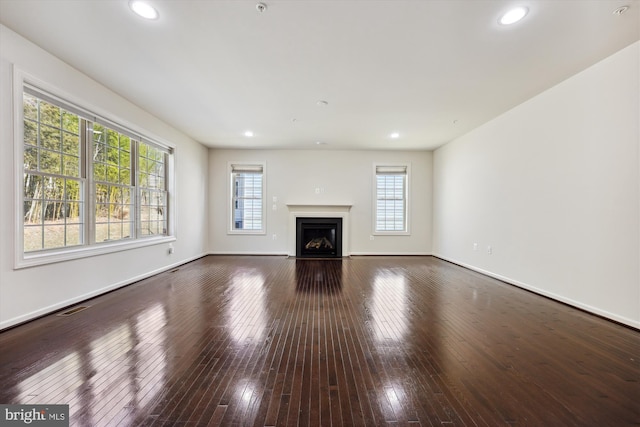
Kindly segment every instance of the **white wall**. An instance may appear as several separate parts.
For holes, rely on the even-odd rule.
[[[640,42],[635,44],[549,90],[433,153],[421,152],[301,150],[297,151],[209,150],[0,25],[0,237],[0,329],[62,307],[207,253],[287,253],[290,229],[287,203],[351,204],[349,250],[353,254],[426,254],[431,253],[636,327],[640,327],[640,215],[639,84]],[[81,100],[86,107],[176,145],[177,194],[175,254],[168,256],[166,244],[39,267],[14,270],[14,149],[12,91],[14,66]],[[267,234],[263,236],[227,235],[228,184],[227,161],[267,162]],[[372,228],[372,166],[374,162],[411,162],[410,202],[411,236],[370,236]],[[272,196],[278,197],[276,212],[271,210]],[[486,251],[487,245],[494,247],[491,256]]]
[[[432,152],[424,152],[298,150],[210,150],[209,157],[210,184],[209,205],[210,219],[209,238],[211,253],[287,254],[288,244],[292,231],[289,222],[289,210],[285,204],[353,204],[349,216],[349,248],[350,254],[431,254]],[[262,236],[233,235],[227,234],[227,213],[229,202],[227,163],[236,161],[266,161],[267,234]],[[410,236],[377,236],[371,241],[373,212],[373,166],[375,162],[411,163],[411,173],[409,186],[410,218]],[[277,197],[276,210],[272,209],[273,196]],[[316,188],[324,189],[320,194],[316,194]],[[272,240],[275,233],[278,240]]]
[[[206,148],[190,139],[11,31],[4,26],[0,27],[0,236],[0,329],[16,324],[106,291],[129,283],[137,279],[198,257],[207,252],[207,182],[208,168]],[[176,223],[177,239],[173,244],[175,251],[173,255],[168,255],[168,243],[148,247],[43,266],[14,270],[14,213],[18,215],[14,200],[15,182],[12,88],[14,67],[52,86],[82,102],[82,106],[127,125],[149,136],[173,143],[176,147]]]
[[[640,111],[639,41],[440,149],[434,152],[434,253],[441,257],[503,278],[527,288],[635,327],[640,327]],[[494,253],[489,255],[486,249],[491,244]],[[473,243],[478,243],[478,250],[474,252]]]

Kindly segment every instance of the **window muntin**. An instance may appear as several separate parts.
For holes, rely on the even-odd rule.
[[[20,220],[22,245],[19,265],[38,256],[24,265],[72,258],[82,256],[78,251],[96,247],[98,243],[128,240],[141,240],[146,237],[170,235],[168,223],[169,197],[169,165],[172,155],[172,150],[150,142],[116,125],[95,117],[85,111],[25,83],[22,96],[23,133],[22,138],[22,204],[23,213]],[[144,154],[141,161],[136,157],[138,152]],[[62,258],[65,253],[70,257]]]
[[[231,164],[231,231],[242,232],[251,232],[260,233],[264,232],[264,166],[260,164]]]
[[[384,233],[405,233],[408,231],[407,211],[407,184],[408,168],[406,165],[394,166],[388,166],[376,165],[375,168],[375,232]]]
[[[100,124],[94,123],[91,130],[92,138],[92,162],[95,198],[95,217],[94,238],[96,243],[133,238],[134,234],[134,213],[132,195],[133,190],[131,173],[133,168],[132,161],[132,147],[137,142],[130,137]]]
[[[23,159],[23,248],[25,252],[61,248],[84,244],[83,222],[84,210],[83,183],[80,174],[80,156],[79,117],[58,106],[24,92],[23,97],[24,112]]]
[[[167,154],[165,151],[148,144],[142,142],[139,144],[138,169],[139,197],[140,203],[140,234],[145,236],[156,235],[167,235],[167,208],[166,173],[166,158]]]

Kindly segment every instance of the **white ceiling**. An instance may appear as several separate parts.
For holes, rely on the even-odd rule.
[[[146,21],[131,13],[126,0],[0,0],[0,22],[154,115],[208,146],[244,148],[317,148],[316,141],[322,141],[327,149],[433,149],[463,134],[598,61],[640,39],[640,0],[515,0],[262,0],[269,6],[263,14],[256,10],[257,1],[233,0],[149,0],[161,14],[157,21]],[[496,21],[512,5],[527,5],[529,13],[522,22],[506,28]],[[612,11],[623,4],[632,6],[624,15],[614,15]],[[256,134],[250,139],[242,135],[249,129]],[[317,106],[318,100],[327,100],[328,106]],[[390,139],[390,133],[399,132],[400,138]]]

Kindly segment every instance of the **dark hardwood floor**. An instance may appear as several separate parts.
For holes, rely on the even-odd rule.
[[[640,332],[591,315],[431,257],[358,257],[341,260],[299,260],[282,257],[210,256],[84,303],[91,307],[68,317],[51,315],[0,333],[0,403],[69,403],[72,426],[186,426],[207,425],[288,426],[435,425],[620,426],[640,424]]]

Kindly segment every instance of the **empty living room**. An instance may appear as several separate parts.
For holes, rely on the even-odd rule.
[[[263,0],[0,0],[0,289],[0,425],[101,426],[623,426],[640,424],[640,0]]]

